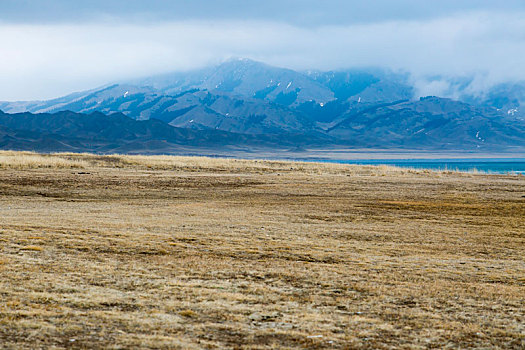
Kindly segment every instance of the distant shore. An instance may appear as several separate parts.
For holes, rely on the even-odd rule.
[[[355,160],[378,159],[473,159],[514,158],[525,159],[525,148],[521,149],[511,150],[504,152],[480,152],[464,150],[445,150],[441,151],[431,150],[380,149],[355,148],[357,149],[342,148],[296,149],[242,148],[212,149],[205,148],[201,149],[184,148],[169,154],[176,155],[184,155],[205,156],[228,157],[251,159],[303,160],[313,161],[320,160]]]

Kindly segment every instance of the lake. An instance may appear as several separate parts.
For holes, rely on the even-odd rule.
[[[462,159],[370,159],[348,160],[321,160],[325,162],[351,164],[376,165],[388,165],[409,168],[419,168],[439,170],[470,171],[477,171],[489,173],[504,174],[508,173],[513,174],[525,174],[525,158],[486,158],[482,159],[470,158]]]

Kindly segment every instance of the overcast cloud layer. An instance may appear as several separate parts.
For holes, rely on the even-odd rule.
[[[436,75],[451,76],[476,76],[473,89],[481,89],[495,83],[525,79],[525,6],[523,2],[510,0],[502,4],[492,1],[379,1],[366,5],[361,1],[267,1],[262,5],[248,1],[149,1],[147,8],[144,1],[92,1],[88,3],[71,1],[39,1],[1,0],[0,8],[0,100],[42,99],[56,97],[71,92],[95,87],[113,81],[178,70],[186,70],[217,63],[229,57],[247,57],[275,65],[298,69],[337,69],[366,66],[376,66],[410,72],[421,94],[438,94],[447,90],[446,82],[432,80]]]

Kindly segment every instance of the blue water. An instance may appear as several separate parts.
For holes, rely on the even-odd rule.
[[[467,158],[463,159],[376,159],[354,160],[322,160],[325,162],[351,164],[376,165],[388,165],[409,168],[420,168],[438,170],[467,171],[475,171],[498,174],[525,174],[525,158],[500,158],[472,159]]]

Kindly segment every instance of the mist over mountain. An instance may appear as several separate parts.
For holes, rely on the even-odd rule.
[[[466,79],[446,80],[438,77],[433,81],[443,85],[442,94],[456,98],[428,97],[420,98],[417,87],[408,75],[379,69],[354,69],[335,71],[296,71],[271,66],[247,59],[231,59],[217,66],[192,71],[160,75],[118,83],[45,101],[0,102],[0,109],[7,113],[26,113],[17,115],[1,114],[1,124],[5,129],[3,148],[13,145],[13,130],[59,135],[53,144],[58,148],[62,138],[79,143],[91,137],[89,125],[84,123],[88,115],[104,126],[104,132],[98,131],[98,137],[104,136],[103,145],[96,149],[101,152],[119,148],[115,145],[124,141],[123,151],[141,149],[137,146],[129,147],[129,135],[119,133],[134,127],[134,144],[161,140],[178,145],[209,145],[224,146],[238,143],[247,147],[251,144],[261,144],[265,146],[333,147],[337,146],[371,148],[442,149],[485,151],[525,149],[525,120],[522,106],[525,102],[525,83],[499,84],[481,93],[472,89],[474,81]],[[50,125],[64,123],[65,115],[60,111],[71,111],[63,128],[56,129]],[[143,147],[149,151],[173,149],[164,145]],[[34,128],[34,120],[47,127]],[[84,150],[89,147],[85,146],[71,146]],[[162,133],[162,138],[150,128]]]

